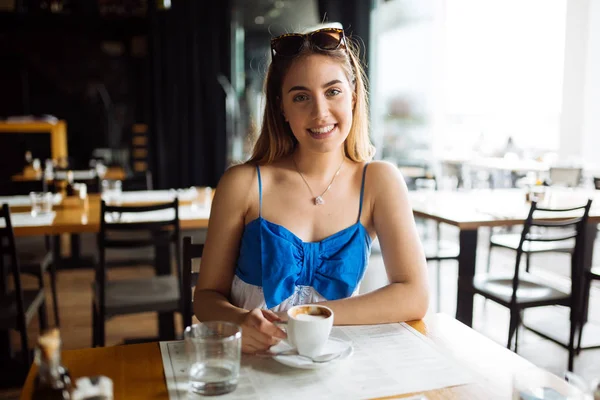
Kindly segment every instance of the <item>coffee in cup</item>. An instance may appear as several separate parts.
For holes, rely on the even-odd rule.
[[[309,357],[314,357],[321,354],[328,340],[333,325],[334,313],[330,308],[320,305],[300,305],[290,308],[287,313],[288,317],[287,330],[288,342],[297,349],[298,353]]]

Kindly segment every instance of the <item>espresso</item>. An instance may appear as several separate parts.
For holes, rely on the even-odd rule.
[[[317,306],[311,305],[303,306],[296,307],[290,312],[290,316],[296,319],[303,320],[308,320],[325,319],[331,316],[331,314],[329,310],[325,308]]]
[[[296,314],[294,319],[306,321],[316,320],[320,320],[328,318],[328,316],[327,315],[319,314]]]

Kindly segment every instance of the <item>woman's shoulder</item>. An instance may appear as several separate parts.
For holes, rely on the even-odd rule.
[[[368,163],[368,177],[373,181],[378,182],[382,180],[392,179],[396,180],[402,177],[397,166],[387,161],[375,160]]]
[[[227,169],[221,179],[222,181],[225,180],[226,182],[244,180],[256,174],[256,165],[252,163],[242,163],[231,166]]]
[[[379,194],[394,192],[393,188],[402,190],[406,185],[402,176],[397,166],[389,162],[377,160],[378,161],[371,161],[368,165],[365,184],[369,192],[373,193],[377,198]]]
[[[217,194],[221,193],[230,199],[236,199],[239,201],[244,200],[248,194],[248,192],[252,187],[256,178],[256,168],[253,164],[245,163],[232,166],[227,169],[220,179],[217,188]]]

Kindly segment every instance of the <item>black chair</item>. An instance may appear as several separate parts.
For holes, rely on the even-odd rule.
[[[577,187],[581,180],[582,172],[582,168],[558,167],[551,167],[549,173],[549,178],[553,186]],[[532,254],[547,253],[555,252],[560,253],[570,253],[572,247],[572,243],[537,243],[533,242],[523,249],[526,259],[526,271],[529,272],[530,268]],[[496,234],[492,232],[490,238],[488,257],[487,270],[489,273],[491,264],[491,258],[492,248],[499,247],[516,251],[520,238],[519,234],[501,232]]]
[[[583,288],[583,252],[585,225],[587,221],[592,200],[588,200],[584,206],[558,209],[551,209],[538,207],[537,202],[533,201],[522,231],[517,251],[514,272],[511,276],[495,276],[488,274],[474,278],[474,292],[510,309],[510,321],[507,348],[511,348],[514,336],[514,351],[518,351],[518,338],[516,334],[522,321],[521,313],[528,308],[555,305],[562,305],[570,308],[570,334],[569,343],[565,344],[553,339],[530,327],[526,328],[568,349],[569,353],[569,370],[572,371],[575,352],[575,335],[580,323],[581,313],[580,301]],[[520,270],[520,263],[526,243],[535,242],[547,243],[571,241],[572,245],[571,268],[571,289],[569,293],[563,291],[538,278],[533,275]],[[565,218],[557,221],[548,221],[550,215]],[[582,213],[574,218],[574,213]]]
[[[122,190],[125,191],[151,190],[153,190],[153,182],[152,175],[151,171],[147,170],[147,171],[133,173],[132,175],[126,177],[122,182]]]
[[[21,273],[17,256],[14,234],[8,204],[3,204],[0,210],[0,220],[4,220],[4,226],[0,228],[0,331],[19,330],[23,363],[27,367],[31,364],[32,359],[28,344],[29,340],[27,329],[28,324],[38,311],[40,331],[48,327],[43,279],[39,288],[31,290],[23,290],[21,282]],[[9,290],[6,280],[9,272],[13,274],[14,288]],[[5,264],[5,258],[9,259],[9,265]]]
[[[582,309],[584,312],[588,310],[589,301],[590,293],[590,288],[593,281],[600,281],[600,267],[595,267],[585,273],[584,299],[584,305]],[[585,326],[583,318],[581,327],[579,331],[579,335],[577,349],[577,354],[583,350],[595,349],[599,349],[600,345],[592,345],[588,347],[582,347],[582,340],[583,330]]]
[[[139,206],[114,206],[101,202],[100,231],[98,235],[98,253],[99,257],[93,289],[92,311],[93,327],[93,346],[105,346],[105,321],[113,316],[149,312],[169,313],[180,311],[181,299],[180,237],[178,199],[171,202],[157,205]],[[106,254],[108,249],[144,249],[175,246],[177,274],[159,275],[147,278],[120,280],[107,280],[107,269]],[[147,214],[144,219],[144,213],[166,211],[174,211],[167,219],[154,220]],[[141,221],[128,222],[129,216],[138,216]],[[154,259],[148,259],[148,264],[152,263]],[[126,260],[122,264],[127,265]]]
[[[531,260],[531,254],[552,253],[571,253],[573,246],[573,240],[569,241],[559,242],[526,242],[522,250],[523,254],[525,254],[526,268],[526,272],[530,272]],[[492,251],[494,247],[517,251],[520,243],[521,235],[520,233],[501,232],[495,233],[492,227],[490,234],[487,264],[487,272],[490,273],[491,265]]]
[[[195,288],[198,278],[198,271],[193,269],[193,260],[196,259],[201,258],[204,248],[204,244],[193,244],[191,237],[187,236],[183,238],[183,262],[182,287],[182,306],[181,306],[183,321],[183,328],[192,325],[193,307],[192,289]]]
[[[422,243],[427,263],[435,262],[436,270],[436,308],[439,312],[441,308],[441,262],[448,261],[458,261],[459,253],[459,247],[458,243],[448,241],[442,239],[441,230],[441,222],[435,220],[435,240],[427,236],[428,230],[424,229],[426,234]],[[421,176],[415,176],[407,180],[407,186],[411,182],[411,188],[418,191],[423,189],[434,190],[438,190],[438,182],[435,175],[429,173],[425,173]],[[429,220],[424,220],[422,223],[427,224]]]
[[[448,261],[458,261],[460,251],[459,244],[440,239],[440,223],[436,221],[437,240],[433,241],[429,240],[423,242],[423,246],[425,254],[426,260],[428,263],[435,262],[436,268],[436,308],[439,312],[441,308],[441,262]]]
[[[50,247],[49,238],[46,236],[46,253],[43,255],[24,253],[19,253],[18,257],[20,261],[20,270],[22,274],[31,275],[36,276],[40,288],[43,287],[45,273],[48,272],[49,274],[55,326],[60,328],[60,322],[58,301],[58,297],[56,265],[53,261],[53,255]]]

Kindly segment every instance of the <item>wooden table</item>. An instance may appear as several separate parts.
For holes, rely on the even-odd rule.
[[[20,182],[37,181],[41,180],[41,171],[37,175],[33,170],[29,169],[28,170],[12,176],[11,180],[15,182]],[[125,180],[126,176],[125,170],[121,167],[116,167],[108,167],[103,179],[112,180]]]
[[[410,322],[410,325],[433,340],[434,343],[460,360],[477,375],[477,382],[470,384],[431,391],[426,393],[429,400],[445,399],[510,399],[512,391],[512,377],[516,374],[530,372],[535,366],[528,361],[446,315],[445,314],[428,315],[423,321]],[[72,350],[64,351],[62,357],[63,364],[69,369],[73,378],[96,375],[106,375],[114,381],[114,399],[168,399],[167,391],[160,350],[157,342],[144,344],[116,346],[103,348]],[[541,371],[547,379],[546,385],[553,388],[563,394],[576,394],[577,390],[549,372]],[[34,365],[30,371],[21,395],[24,400],[30,398],[36,370]]]
[[[410,192],[410,201],[415,216],[440,222],[455,226],[460,230],[459,237],[460,256],[459,262],[456,318],[467,325],[472,327],[473,309],[473,280],[475,273],[476,258],[478,242],[478,228],[485,227],[522,225],[525,219],[530,206],[525,202],[525,191],[518,189],[502,189],[498,190],[436,191]],[[573,195],[579,195],[582,199],[588,195],[594,198],[586,230],[586,237],[584,261],[585,268],[591,269],[593,254],[593,245],[597,235],[597,226],[600,221],[600,191],[572,191]]]
[[[23,227],[14,227],[15,237],[25,236],[58,235],[68,233],[98,233],[100,229],[100,210],[101,196],[98,194],[90,194],[85,202],[76,197],[67,197],[60,206],[54,207],[53,211],[57,213],[52,225],[29,226]],[[199,218],[190,220],[181,220],[180,225],[182,230],[202,229],[208,226],[208,218]]]
[[[46,133],[50,134],[51,150],[51,157],[56,160],[68,157],[67,148],[67,123],[63,120],[59,120],[58,122],[52,123],[39,121],[35,122],[8,122],[0,121],[0,133]]]

